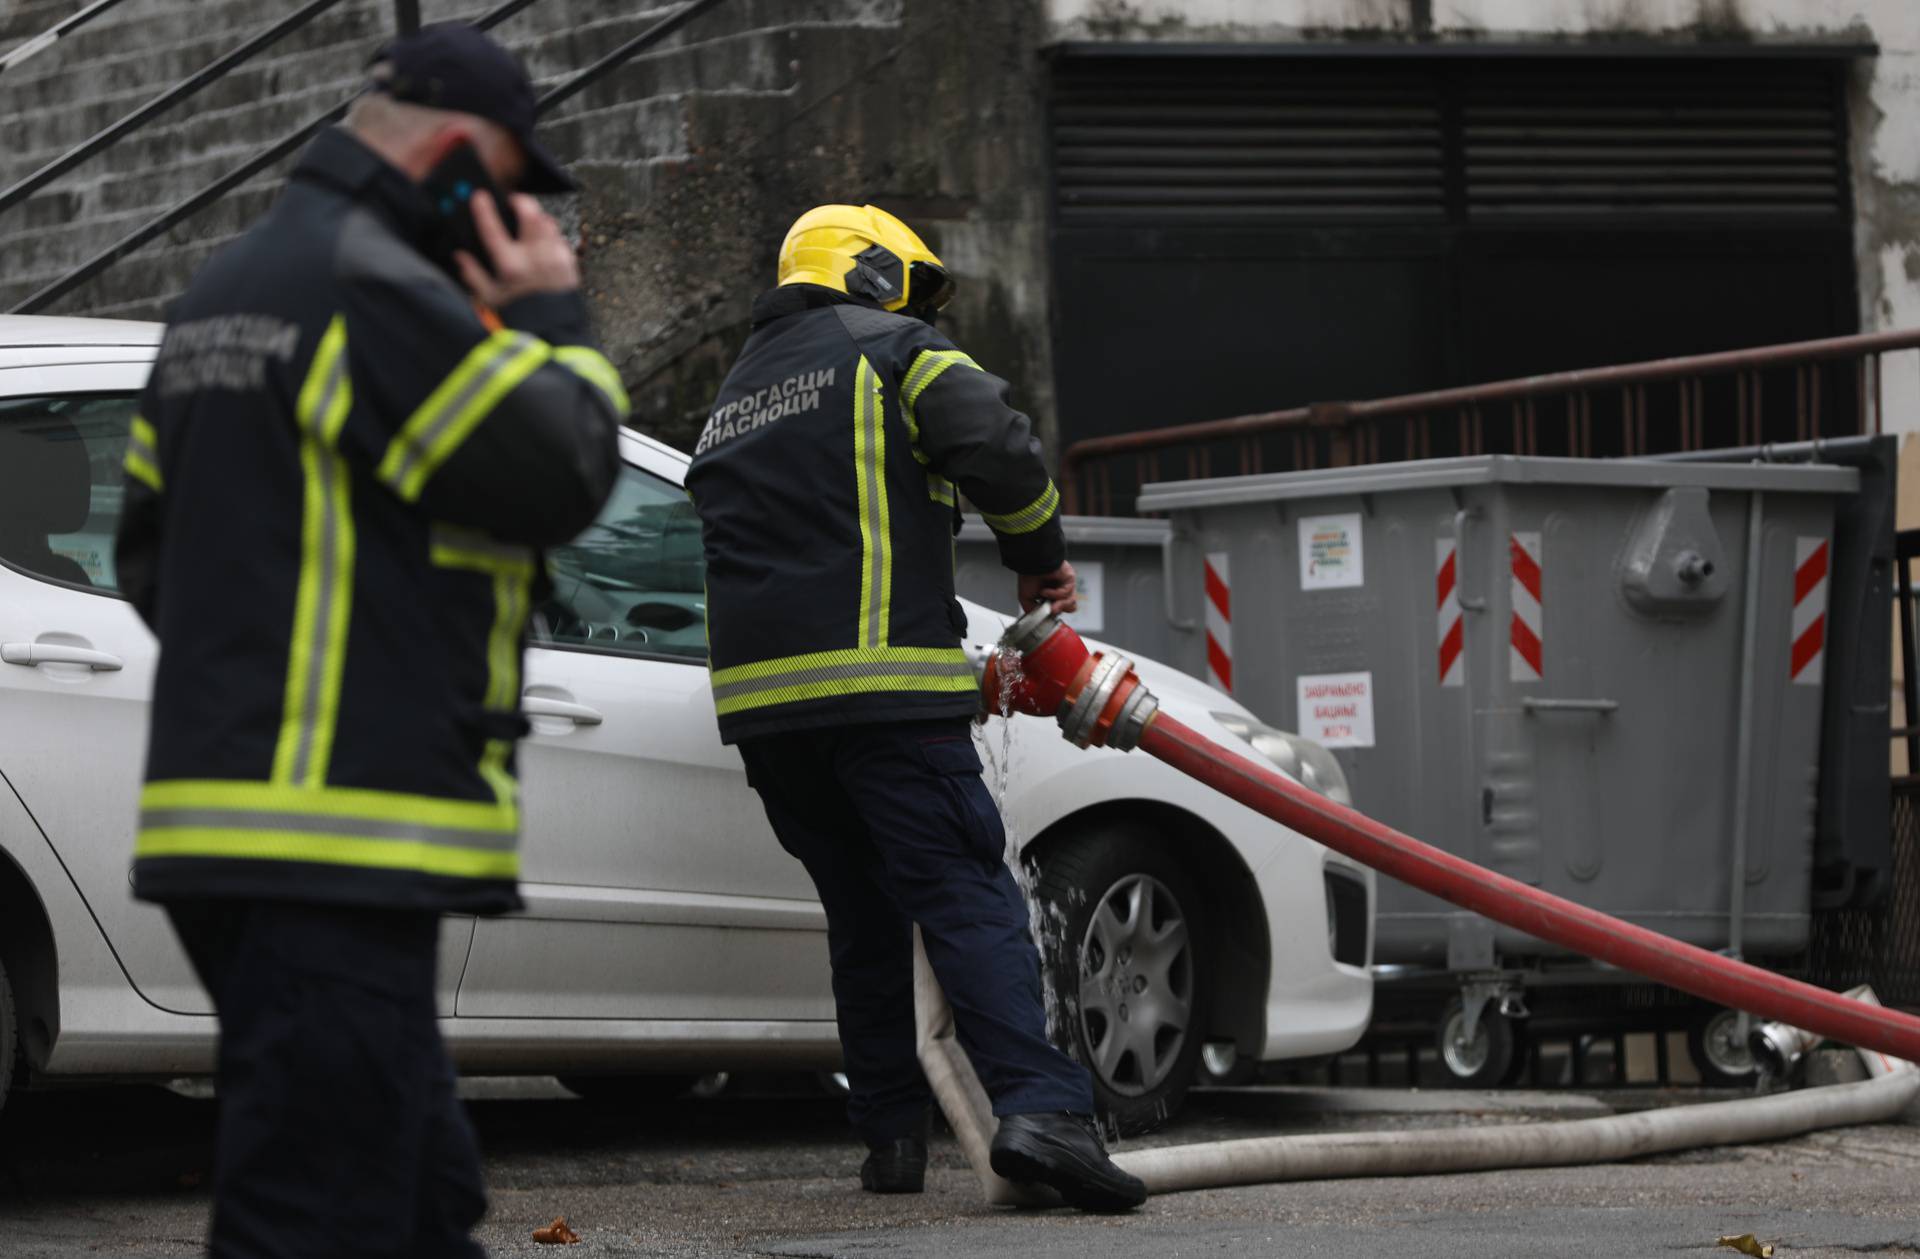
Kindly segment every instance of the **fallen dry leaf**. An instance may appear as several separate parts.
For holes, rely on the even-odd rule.
[[[581,1242],[582,1238],[569,1227],[564,1217],[557,1217],[547,1226],[533,1231],[532,1238],[538,1244],[575,1244]]]
[[[1757,1259],[1770,1259],[1774,1254],[1774,1246],[1760,1243],[1754,1235],[1750,1233],[1736,1236],[1723,1236],[1717,1239],[1717,1246],[1734,1250]]]

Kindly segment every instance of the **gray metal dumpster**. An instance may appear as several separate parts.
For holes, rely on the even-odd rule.
[[[1084,634],[1111,643],[1139,657],[1164,660],[1174,644],[1166,610],[1163,553],[1170,531],[1165,521],[1106,517],[1064,517],[1070,559],[1081,576],[1082,610],[1066,618]],[[984,522],[970,515],[963,525],[957,548],[956,584],[960,596],[1015,617],[1015,579],[1001,563],[996,542]]]
[[[1858,489],[1858,473],[1848,468],[1573,460],[1495,456],[1154,485],[1141,493],[1140,510],[1167,513],[1174,532],[1167,551],[1174,615],[1192,629],[1176,633],[1171,662],[1216,679],[1268,722],[1327,742],[1344,765],[1359,809],[1432,844],[1549,891],[1698,945],[1764,958],[1794,954],[1807,944],[1820,734],[1826,597],[1836,501]],[[1494,980],[1471,995],[1519,1012],[1509,990],[1579,966],[1539,942],[1391,881],[1381,882],[1375,959],[1392,966]]]

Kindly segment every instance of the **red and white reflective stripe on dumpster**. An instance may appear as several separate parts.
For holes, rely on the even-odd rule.
[[[1457,545],[1454,539],[1439,537],[1436,541],[1437,644],[1439,684],[1444,687],[1460,687],[1464,680],[1464,631],[1457,584]]]
[[[1817,685],[1822,681],[1830,551],[1829,540],[1817,537],[1796,538],[1796,558],[1791,637],[1790,679],[1795,684]]]
[[[1537,532],[1516,532],[1511,535],[1510,549],[1512,578],[1511,589],[1512,613],[1510,639],[1510,677],[1515,682],[1539,681],[1543,675],[1543,652],[1541,534]]]
[[[1210,552],[1205,555],[1204,574],[1206,600],[1205,617],[1208,681],[1219,690],[1232,693],[1231,587],[1228,555],[1224,552]]]

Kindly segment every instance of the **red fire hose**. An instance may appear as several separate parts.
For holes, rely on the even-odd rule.
[[[1119,656],[1091,655],[1075,633],[1041,608],[1009,628],[1002,648],[1021,653],[1019,676],[1003,679],[997,664],[989,661],[982,681],[990,708],[1057,716],[1068,738],[1081,746],[1138,747],[1244,805],[1386,875],[1545,941],[1749,1014],[1783,1021],[1842,1043],[1920,1062],[1920,1018],[1862,1002],[1731,959],[1587,908],[1432,847],[1309,790],[1278,772],[1227,749],[1161,712],[1127,661]]]

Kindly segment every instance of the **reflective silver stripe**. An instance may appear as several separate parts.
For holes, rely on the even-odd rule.
[[[883,622],[887,596],[885,556],[890,543],[882,496],[886,493],[881,424],[884,412],[878,397],[878,379],[870,365],[861,358],[857,389],[860,411],[858,418],[861,429],[859,474],[868,486],[864,507],[869,543],[865,557],[870,591],[862,645],[881,646],[886,642]]]
[[[157,467],[158,459],[157,452],[153,446],[137,433],[130,437],[125,453],[127,458],[137,458],[142,459]]]
[[[348,378],[347,356],[343,347],[334,356],[317,406],[307,420],[310,427],[308,439],[313,445],[322,515],[319,570],[316,585],[311,645],[300,707],[301,719],[289,781],[299,784],[309,782],[327,666],[334,647],[330,640],[333,604],[340,596],[336,581],[341,529],[335,490],[342,471],[339,460],[327,444],[320,430],[330,417],[336,397]]]
[[[140,813],[141,830],[168,829],[223,830],[280,833],[315,834],[416,843],[452,848],[509,851],[516,846],[516,833],[512,830],[499,831],[460,829],[323,814],[309,814],[262,810],[188,809],[148,809]]]
[[[496,650],[502,655],[498,666],[499,678],[489,678],[498,690],[493,699],[498,710],[517,712],[520,687],[521,653],[520,646],[530,612],[531,594],[531,568],[519,574],[500,574],[495,577],[496,628],[488,643],[490,658]],[[497,645],[490,640],[497,635],[501,640]],[[490,673],[494,669],[490,659]]]
[[[884,661],[822,666],[717,685],[713,689],[715,700],[720,701],[740,695],[827,682],[875,677],[952,678],[972,679],[972,666],[962,659],[953,662]]]
[[[984,521],[998,534],[1022,535],[1036,531],[1053,518],[1059,505],[1059,494],[1056,486],[1050,480],[1047,487],[1037,499],[1018,511],[1004,514],[982,513]]]
[[[423,461],[442,435],[454,424],[494,379],[522,353],[538,343],[536,338],[523,334],[515,334],[508,338],[482,343],[496,348],[483,367],[417,431],[403,432],[402,438],[406,443],[400,462],[389,480],[397,488],[406,484],[416,465]],[[414,421],[409,421],[407,428],[412,431]]]

